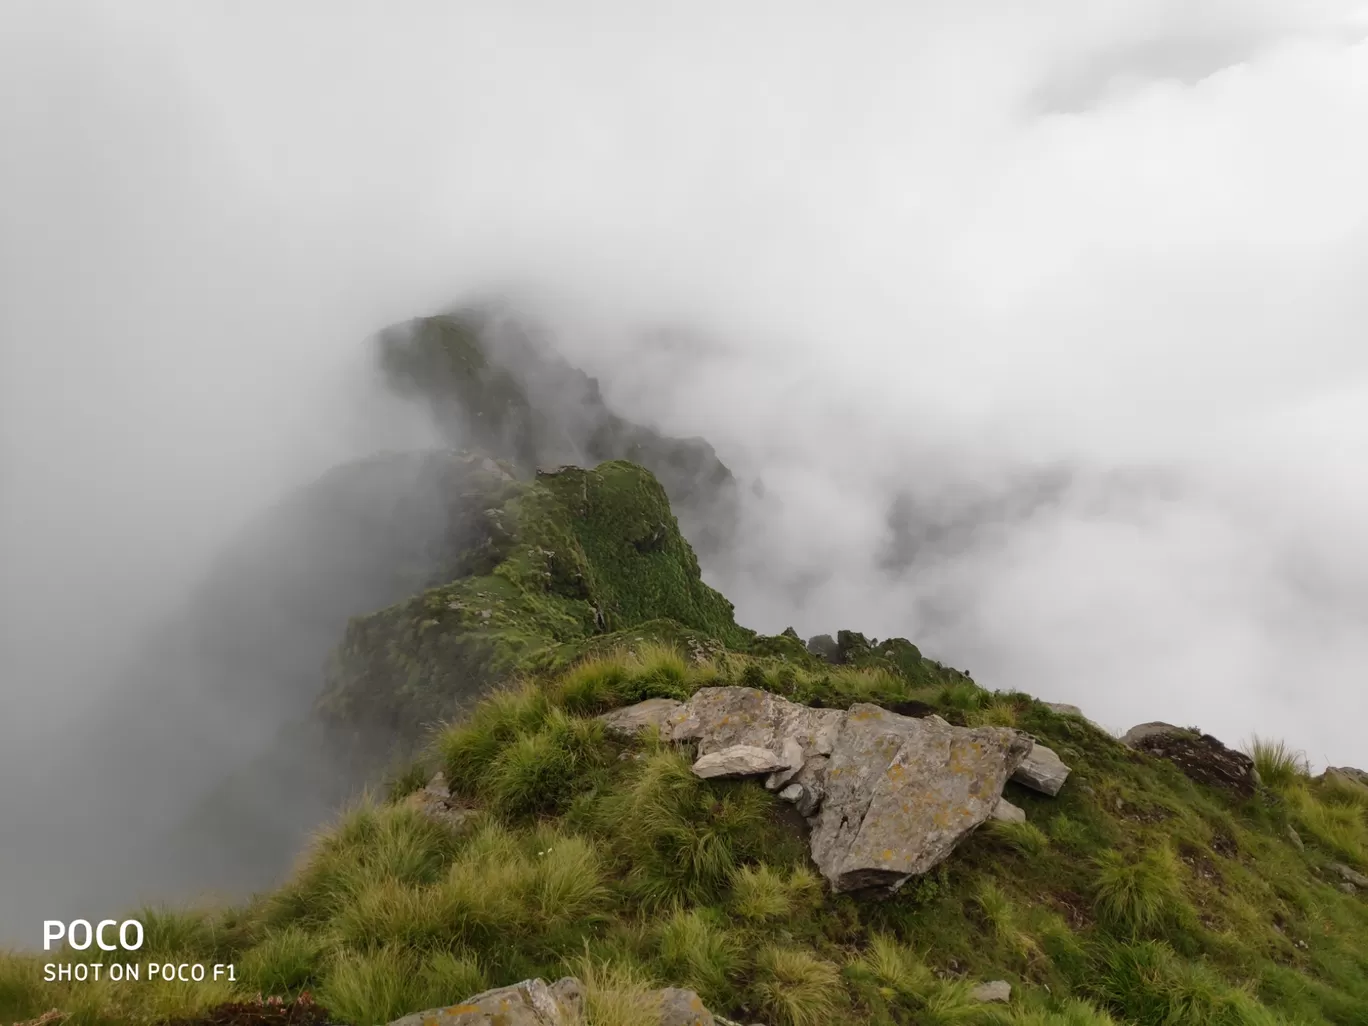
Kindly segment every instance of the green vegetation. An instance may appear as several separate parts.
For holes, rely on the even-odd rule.
[[[48,983],[35,955],[0,955],[0,1023],[62,1008],[72,1026],[154,1022],[257,991],[289,997],[307,989],[343,1021],[369,1025],[533,976],[577,975],[586,984],[589,1026],[649,1023],[649,991],[665,984],[694,988],[716,1013],[769,1026],[980,1024],[1030,1026],[1362,1026],[1368,1022],[1368,899],[1342,889],[1335,863],[1368,871],[1368,790],[1345,778],[1311,779],[1299,757],[1262,740],[1252,750],[1264,784],[1249,801],[1196,784],[1171,764],[1130,750],[1078,717],[1060,716],[1026,694],[988,692],[897,638],[878,643],[845,631],[835,640],[839,665],[816,659],[790,634],[762,638],[736,626],[727,601],[704,585],[650,475],[622,463],[499,486],[500,559],[476,574],[353,622],[336,663],[325,705],[336,720],[353,725],[377,715],[401,734],[448,715],[386,792],[348,811],[314,840],[287,885],[235,909],[145,912],[149,951],[177,960],[235,962],[237,984]],[[650,697],[685,698],[701,686],[742,683],[829,708],[860,702],[929,707],[955,723],[1013,724],[1054,748],[1074,772],[1056,799],[1008,784],[1007,796],[1029,820],[978,830],[945,863],[886,900],[832,895],[811,868],[801,822],[756,781],[698,780],[688,757],[648,731],[631,742],[606,734],[596,715]],[[440,821],[425,814],[412,795],[439,769],[467,814]],[[1009,1005],[980,1004],[974,985],[999,978],[1014,986]],[[81,961],[95,956],[68,950],[52,961]]]

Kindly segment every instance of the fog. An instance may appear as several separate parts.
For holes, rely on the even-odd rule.
[[[40,920],[92,872],[111,837],[55,833],[81,810],[82,780],[119,778],[138,751],[95,760],[81,732],[146,633],[168,618],[244,523],[339,461],[378,449],[436,442],[421,414],[383,396],[362,342],[381,327],[473,295],[501,294],[540,320],[622,414],[676,434],[705,436],[747,486],[740,545],[704,570],[755,629],[902,635],[986,685],[1074,703],[1111,728],[1151,719],[1198,725],[1234,744],[1256,732],[1285,738],[1318,764],[1368,764],[1361,728],[1368,706],[1368,219],[1368,8],[1350,2],[1139,0],[828,5],[760,3],[61,3],[9,0],[0,54],[0,942],[35,943]],[[140,801],[131,787],[100,811],[115,824]],[[222,729],[268,731],[267,710]]]

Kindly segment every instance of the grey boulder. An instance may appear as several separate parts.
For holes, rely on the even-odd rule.
[[[1030,740],[1012,730],[991,727],[959,728],[933,716],[922,719],[902,716],[873,705],[857,703],[848,712],[825,772],[825,796],[813,821],[810,842],[815,863],[836,892],[877,888],[889,893],[943,861],[959,842],[986,820],[1000,800],[1003,785],[1029,750]]]
[[[792,740],[804,758],[817,754],[830,754],[845,715],[841,710],[809,708],[756,688],[727,686],[700,689],[686,703],[673,727],[672,739],[677,742],[696,741],[700,755],[737,745],[767,748],[790,762],[793,756],[784,756],[785,741]]]
[[[483,992],[456,1004],[415,1013],[394,1021],[388,1026],[578,1026],[583,1016],[582,988],[578,980],[566,977],[550,985],[540,979],[527,980],[514,985]]]
[[[1052,749],[1038,743],[1033,743],[1030,750],[1012,775],[1012,780],[1045,794],[1052,796],[1057,795],[1067,779],[1071,770]]]

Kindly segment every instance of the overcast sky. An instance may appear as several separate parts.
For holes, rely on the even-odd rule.
[[[119,647],[169,606],[235,524],[292,485],[383,441],[422,439],[362,414],[363,339],[378,328],[492,287],[515,289],[626,414],[711,440],[727,462],[766,486],[749,504],[743,554],[707,571],[755,628],[902,634],[986,684],[1075,703],[1112,728],[1154,718],[1199,725],[1234,744],[1254,732],[1283,736],[1319,763],[1368,763],[1368,220],[1368,6],[1334,0],[1063,0],[900,3],[408,2],[7,2],[0,37],[0,550],[3,564],[0,743],[31,756],[81,711]],[[888,505],[901,491],[930,528],[910,559],[888,569]],[[648,327],[686,334],[687,347],[649,342]]]

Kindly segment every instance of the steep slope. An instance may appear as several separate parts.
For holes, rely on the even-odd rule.
[[[1255,749],[1258,784],[1214,740],[1184,729],[1170,743],[1127,746],[1074,713],[1017,692],[989,692],[898,638],[876,643],[850,631],[807,647],[793,633],[763,638],[736,625],[726,599],[703,584],[657,482],[644,469],[620,462],[515,481],[495,464],[467,459],[463,545],[450,565],[459,574],[350,624],[319,705],[336,725],[416,736],[426,721],[456,713],[381,800],[359,806],[315,842],[288,884],[241,907],[198,913],[143,913],[149,940],[139,959],[235,963],[239,980],[195,985],[45,983],[37,956],[0,956],[0,1021],[63,1008],[75,1023],[159,1022],[261,992],[291,998],[309,989],[337,1023],[378,1024],[525,979],[575,974],[582,981],[590,1026],[637,1026],[658,1022],[659,985],[688,986],[719,1016],[769,1025],[1003,1023],[1019,1026],[1359,1026],[1368,1021],[1368,902],[1357,884],[1368,870],[1368,789],[1349,771],[1311,779],[1295,756],[1268,744]],[[833,893],[812,864],[804,818],[759,779],[703,779],[690,745],[656,725],[634,735],[610,729],[603,714],[654,698],[678,701],[726,685],[864,719],[872,707],[974,727],[1020,731],[1057,752],[1073,771],[1054,797],[1013,782],[1003,792],[1025,821],[989,822],[968,834],[946,860],[891,894]],[[1205,774],[1200,752],[1217,753],[1223,772]],[[99,953],[67,951],[48,960],[97,961]]]

